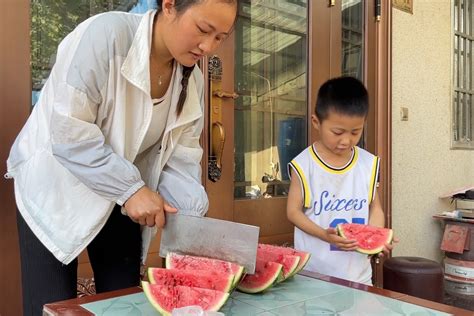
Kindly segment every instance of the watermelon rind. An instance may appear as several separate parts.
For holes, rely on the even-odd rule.
[[[311,256],[311,254],[306,252],[298,251],[295,250],[295,255],[299,256],[300,258],[298,265],[293,274],[293,275],[296,274],[302,270],[304,270],[303,269],[309,260]]]
[[[282,281],[286,280],[290,278],[296,274],[300,259],[300,257],[299,256],[291,255],[286,255],[285,257],[284,255],[284,260],[287,259],[291,260],[292,259],[294,260],[293,265],[289,266],[289,268],[287,274],[283,273],[284,275],[284,277]]]
[[[239,269],[234,276],[233,282],[231,288],[232,289],[234,289],[239,283],[244,275],[245,268],[242,266],[241,265]]]
[[[386,228],[384,228],[388,230],[388,235],[385,241],[382,246],[376,248],[370,249],[365,249],[359,246],[356,250],[357,252],[368,255],[374,255],[379,253],[383,251],[385,244],[389,244],[392,242],[393,238],[393,230]],[[347,239],[346,235],[344,233],[343,224],[339,224],[336,226],[336,230],[339,236],[340,236]],[[372,227],[376,228],[380,228],[378,227],[372,226]],[[355,224],[350,224],[353,225],[357,225]],[[363,224],[358,224],[361,225]]]
[[[141,281],[141,284],[145,294],[148,300],[158,311],[161,315],[166,316],[170,316],[171,314],[170,312],[162,308],[161,306],[155,299],[151,292],[150,285],[150,283],[145,281]]]
[[[145,294],[150,303],[159,311],[159,313],[165,316],[171,316],[172,312],[165,309],[158,303],[152,293],[151,286],[157,286],[145,281],[140,281]],[[222,307],[227,301],[231,294],[223,292],[206,289],[199,289],[202,291],[208,291],[221,293],[222,295],[221,299],[217,301],[210,307],[205,311],[219,311]],[[179,286],[175,286],[178,288],[191,288],[193,287]],[[198,288],[193,288],[196,289]]]
[[[260,260],[269,262],[275,262],[279,263],[283,265],[283,273],[284,277],[281,281],[285,280],[289,278],[293,275],[295,271],[298,266],[300,259],[300,257],[295,255],[287,255],[279,253],[266,249],[257,248],[257,259]]]
[[[283,273],[282,271],[283,267],[284,266],[280,264],[275,262],[269,262],[270,264],[274,264],[276,269],[273,274],[268,277],[265,281],[265,282],[256,287],[251,287],[246,284],[246,278],[251,278],[254,276],[252,275],[246,275],[238,285],[237,288],[239,291],[250,294],[254,294],[263,292],[267,290],[272,287],[275,283],[278,283],[278,281],[281,277]]]
[[[300,257],[300,260],[297,268],[293,273],[293,275],[301,271],[305,266],[309,260],[311,256],[311,254],[310,253],[299,250],[289,247],[275,245],[258,243],[258,248],[265,250],[282,253],[283,254],[292,255],[296,255]]]
[[[158,283],[154,276],[154,272],[160,273],[161,269],[163,273],[170,272],[171,275],[175,273],[181,275],[183,279],[188,276],[195,279],[200,286],[194,284],[193,286],[228,292],[232,289],[234,277],[232,274],[222,275],[222,277],[219,276],[219,288],[214,287],[214,288],[208,286],[213,284],[213,278],[214,280],[214,286],[218,276],[212,275],[209,272],[200,270],[190,271],[186,271],[175,269],[170,269],[154,268],[150,267],[148,270],[148,278],[150,283],[154,284]],[[223,283],[225,281],[223,280],[227,279],[227,284]],[[187,285],[185,284],[174,284],[177,285]],[[225,286],[221,288],[222,284],[225,284]],[[177,281],[179,282],[179,278]]]

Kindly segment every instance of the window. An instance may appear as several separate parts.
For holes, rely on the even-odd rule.
[[[473,94],[474,90],[473,83],[473,61],[472,56],[474,36],[473,33],[473,0],[453,0],[454,8],[454,28],[454,43],[453,66],[453,100],[452,123],[452,147],[463,149],[474,149],[474,141],[473,137],[474,131],[474,111]]]
[[[264,0],[262,1],[239,1],[240,9],[235,31],[235,72],[234,77],[235,91],[241,96],[235,101],[234,126],[235,165],[234,172],[234,197],[238,199],[247,199],[266,198],[287,195],[289,180],[287,169],[287,163],[307,146],[307,63],[307,0]]]

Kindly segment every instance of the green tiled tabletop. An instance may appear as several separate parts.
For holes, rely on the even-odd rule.
[[[234,291],[231,297],[220,311],[227,316],[240,316],[259,315],[263,316],[278,315],[387,315],[412,315],[416,316],[431,315],[449,315],[438,311],[363,291],[354,289],[299,275],[275,286],[265,293],[251,295]],[[148,301],[143,292],[80,305],[96,315],[112,316],[140,316],[157,315],[158,313]]]

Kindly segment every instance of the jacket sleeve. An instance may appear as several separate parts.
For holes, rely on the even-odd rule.
[[[171,156],[162,171],[158,187],[158,191],[168,203],[177,208],[179,213],[184,214],[200,216],[204,216],[207,212],[208,208],[208,197],[201,183],[201,161],[203,150],[200,144],[200,136],[203,128],[204,120],[204,116],[201,116],[198,120],[187,126],[180,138]],[[204,94],[202,76],[199,71],[200,77],[196,81],[201,101],[201,108],[204,109]]]
[[[138,170],[131,162],[115,153],[111,146],[107,144],[105,137],[96,121],[98,113],[107,113],[109,104],[104,104],[102,97],[107,86],[110,69],[109,61],[113,58],[113,51],[110,37],[110,19],[98,18],[86,25],[79,25],[85,29],[71,33],[61,44],[58,50],[57,60],[50,77],[51,83],[55,92],[54,96],[50,127],[52,147],[52,152],[59,162],[91,190],[106,199],[122,205],[135,192],[144,185]]]

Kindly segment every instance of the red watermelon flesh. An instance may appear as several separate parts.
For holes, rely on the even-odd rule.
[[[257,248],[257,259],[268,262],[275,262],[279,263],[283,265],[283,277],[282,281],[292,276],[296,270],[298,266],[300,258],[299,256],[291,255],[286,255],[277,253],[267,250]]]
[[[151,304],[163,315],[171,315],[173,309],[188,306],[199,306],[206,311],[218,311],[225,303],[229,297],[229,293],[214,290],[184,286],[170,286],[155,284],[151,284],[145,281],[142,281],[142,287],[146,296]]]
[[[211,272],[219,275],[222,273],[230,273],[234,275],[234,278],[232,287],[234,287],[240,280],[242,276],[244,269],[243,267],[237,264],[225,261],[214,259],[209,258],[186,255],[182,255],[174,253],[168,253],[166,259],[166,268],[171,269],[176,269],[188,271],[202,270],[211,271]]]
[[[337,231],[339,235],[347,239],[352,240],[356,240],[358,244],[358,248],[355,250],[361,253],[370,255],[380,253],[383,249],[385,244],[391,243],[393,236],[393,232],[391,229],[359,224],[338,224],[337,227]]]
[[[237,289],[243,292],[253,294],[262,292],[268,289],[275,283],[276,283],[282,273],[283,265],[275,262],[268,262],[257,259],[255,273],[252,275],[246,275],[238,285]]]
[[[180,285],[185,286],[204,288],[226,292],[229,292],[233,283],[234,275],[230,273],[221,273],[217,275],[207,271],[198,270],[194,271],[187,271],[175,269],[153,268],[148,268],[148,276],[150,283],[155,284],[174,286]]]
[[[284,255],[292,255],[299,256],[300,258],[299,263],[294,273],[295,274],[302,270],[311,257],[311,254],[307,252],[299,251],[292,248],[267,244],[258,244],[258,248],[260,249],[269,251],[277,253]]]

